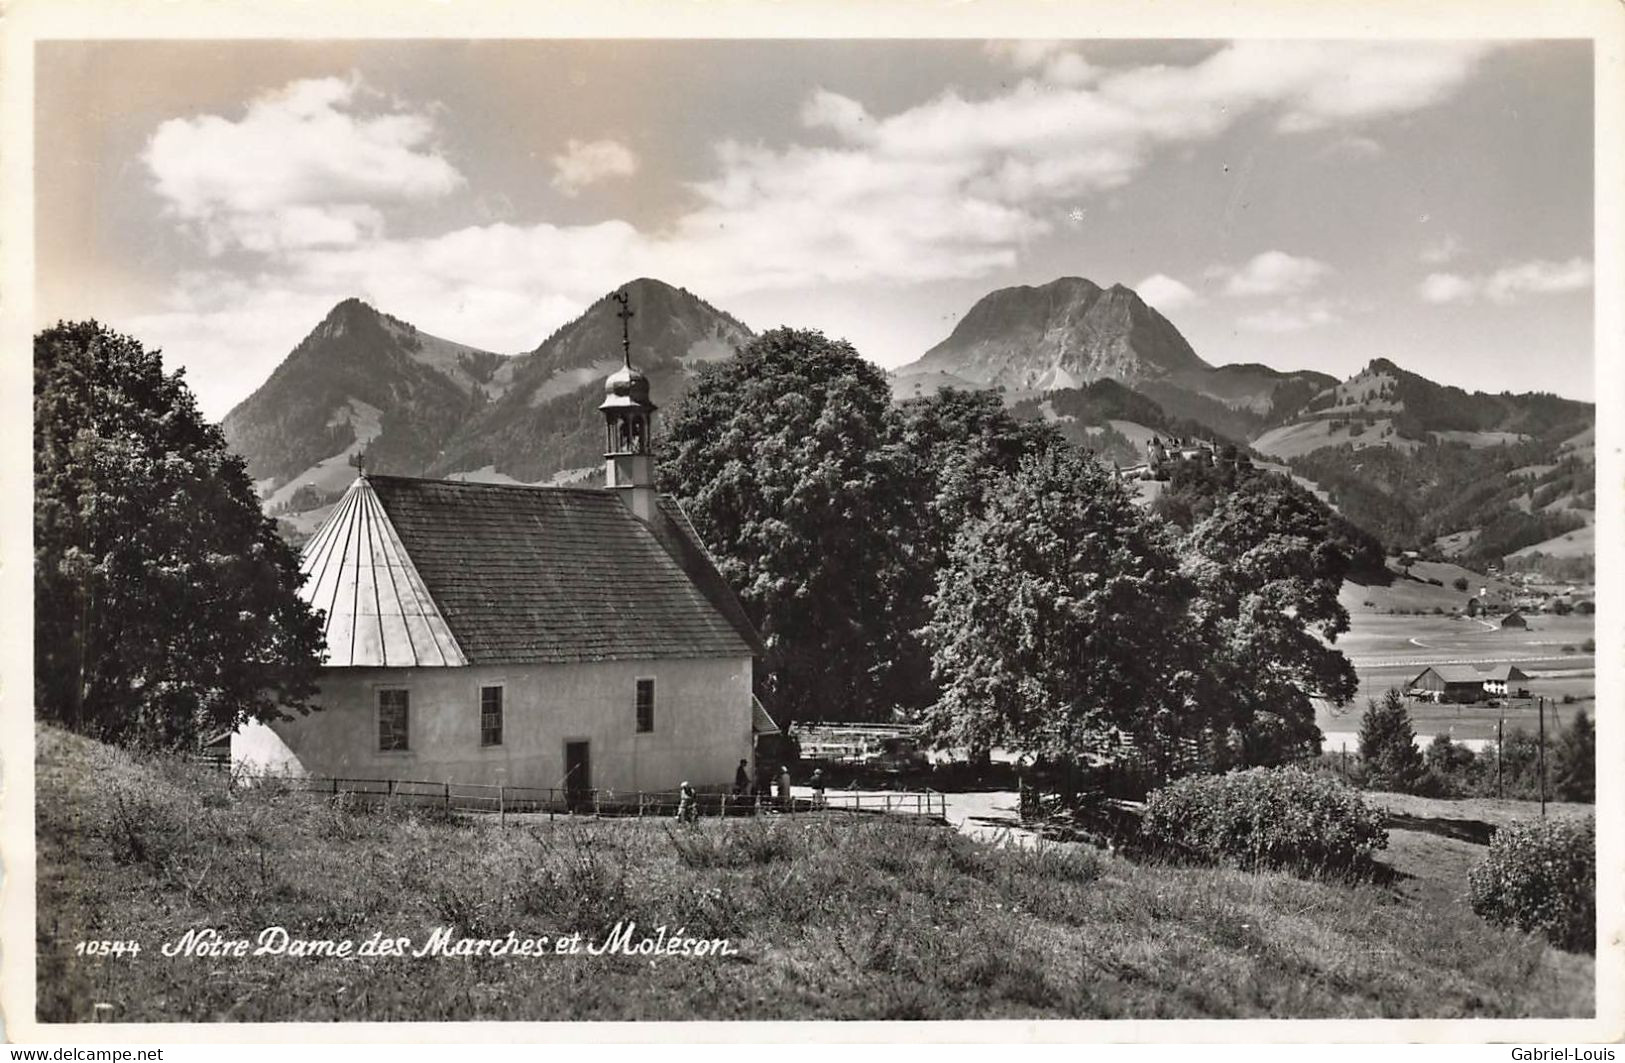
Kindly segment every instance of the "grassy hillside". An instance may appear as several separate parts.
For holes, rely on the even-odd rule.
[[[1286,876],[1136,864],[1081,848],[1001,849],[939,827],[882,818],[706,821],[692,828],[651,821],[567,820],[507,827],[394,809],[372,813],[264,788],[227,791],[220,777],[177,762],[142,759],[48,728],[38,737],[38,993],[42,1021],[88,1021],[104,1003],[115,1021],[828,1018],[1574,1016],[1592,1012],[1592,960],[1482,925],[1461,902],[1461,883],[1429,883],[1418,870],[1391,886],[1300,881]],[[200,926],[237,938],[279,924],[298,937],[363,940],[376,932],[423,942],[438,925],[475,937],[603,934],[621,918],[732,942],[736,956],[700,957],[164,958],[158,946]],[[112,937],[139,940],[138,957],[76,957],[76,941]]]

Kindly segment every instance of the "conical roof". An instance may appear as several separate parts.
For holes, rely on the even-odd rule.
[[[299,593],[308,604],[325,612],[326,665],[340,667],[387,667],[465,666],[468,662],[364,474],[356,479],[301,556],[301,571],[308,577]]]

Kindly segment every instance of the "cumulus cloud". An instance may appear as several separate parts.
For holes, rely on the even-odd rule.
[[[1239,326],[1250,331],[1270,333],[1288,333],[1302,331],[1339,322],[1343,318],[1329,302],[1314,302],[1309,304],[1280,307],[1240,317],[1237,322]]]
[[[570,139],[563,153],[551,157],[554,168],[553,187],[566,195],[574,196],[582,189],[607,178],[630,177],[638,171],[638,159],[630,148],[615,140],[605,139],[584,142],[576,139]]]
[[[1505,267],[1492,274],[1484,283],[1485,294],[1495,302],[1512,302],[1526,295],[1550,294],[1582,290],[1590,287],[1593,282],[1593,270],[1590,261],[1577,257],[1561,263],[1537,260]]]
[[[1587,259],[1576,257],[1564,262],[1536,260],[1508,265],[1490,274],[1470,276],[1451,273],[1431,273],[1419,285],[1417,291],[1420,298],[1429,303],[1441,304],[1473,302],[1480,298],[1503,304],[1515,302],[1527,296],[1570,292],[1587,289],[1593,284],[1593,267]]]
[[[1238,268],[1219,266],[1210,271],[1211,275],[1224,278],[1224,293],[1231,296],[1269,296],[1302,293],[1320,284],[1332,271],[1330,266],[1314,258],[1295,256],[1276,249],[1258,254]]]
[[[237,247],[261,253],[297,248],[356,245],[382,232],[382,207],[437,199],[463,186],[464,178],[433,146],[433,123],[426,114],[380,107],[357,78],[300,80],[253,100],[239,119],[211,115],[171,119],[157,126],[142,155],[167,210],[202,235],[211,254]]]
[[[1474,281],[1460,275],[1448,273],[1431,273],[1419,284],[1418,293],[1424,301],[1437,304],[1443,304],[1469,301],[1476,297],[1479,287]]]
[[[1064,42],[1051,40],[990,41],[985,49],[991,56],[1006,62],[1016,69],[1039,77],[1046,82],[1062,85],[1080,85],[1097,79],[1101,72]]]
[[[1160,311],[1164,312],[1199,303],[1201,300],[1197,293],[1180,281],[1161,273],[1157,273],[1145,278],[1135,286],[1135,290],[1143,300]]]

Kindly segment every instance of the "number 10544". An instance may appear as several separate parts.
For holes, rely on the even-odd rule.
[[[75,948],[76,954],[82,956],[137,956],[141,950],[140,945],[134,941],[91,940],[78,942]]]

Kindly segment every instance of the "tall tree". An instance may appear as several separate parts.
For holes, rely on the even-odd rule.
[[[1005,407],[1001,393],[995,390],[969,391],[945,387],[929,396],[909,400],[900,406],[900,440],[913,465],[910,478],[920,523],[917,553],[921,570],[921,592],[905,605],[904,625],[917,636],[909,640],[904,660],[908,682],[921,692],[916,704],[923,706],[934,701],[938,693],[931,681],[930,650],[921,636],[930,618],[929,589],[946,563],[957,532],[969,522],[982,516],[988,491],[1003,477],[1015,471],[1023,459],[1060,444],[1060,434],[1046,422],[1017,420]]]
[[[885,375],[848,345],[817,332],[782,328],[758,336],[732,360],[704,368],[675,414],[661,449],[659,475],[663,489],[681,501],[762,635],[768,651],[759,685],[772,706],[790,720],[889,718],[895,709],[911,707],[909,605],[923,596],[920,513],[913,503],[915,464],[896,438],[895,416]]]
[[[1402,697],[1396,689],[1389,689],[1380,702],[1374,699],[1370,700],[1362,719],[1359,735],[1359,752],[1366,771],[1368,785],[1376,788],[1410,792],[1417,788],[1425,773],[1424,757],[1416,745],[1414,731]]]
[[[39,717],[113,741],[181,748],[212,731],[307,708],[323,643],[317,619],[297,596],[297,558],[261,513],[242,460],[227,451],[221,432],[202,418],[180,372],[165,374],[160,355],[93,322],[60,324],[35,336],[34,355],[36,712]]]
[[[1596,770],[1595,761],[1595,727],[1588,714],[1582,710],[1575,713],[1568,727],[1563,730],[1556,744],[1553,775],[1554,792],[1561,800],[1590,803],[1595,801]]]
[[[1122,734],[1145,737],[1175,732],[1188,705],[1189,673],[1177,641],[1168,637],[1182,628],[1190,592],[1166,528],[1143,512],[1111,474],[1072,447],[1058,446],[1024,460],[1014,474],[1000,479],[988,494],[983,515],[961,527],[938,580],[930,634],[941,695],[926,717],[939,740],[984,751],[994,746],[1067,759],[1112,742]]]
[[[1314,722],[1313,698],[1320,697],[1342,705],[1354,695],[1358,684],[1351,664],[1332,643],[1349,628],[1348,614],[1337,598],[1348,563],[1323,505],[1273,478],[1239,480],[1183,541],[1188,570],[1198,589],[1189,635],[1199,643],[1203,661],[1198,697],[1218,733],[1229,735],[1231,754],[1245,764],[1271,764],[1319,751],[1320,734]]]

